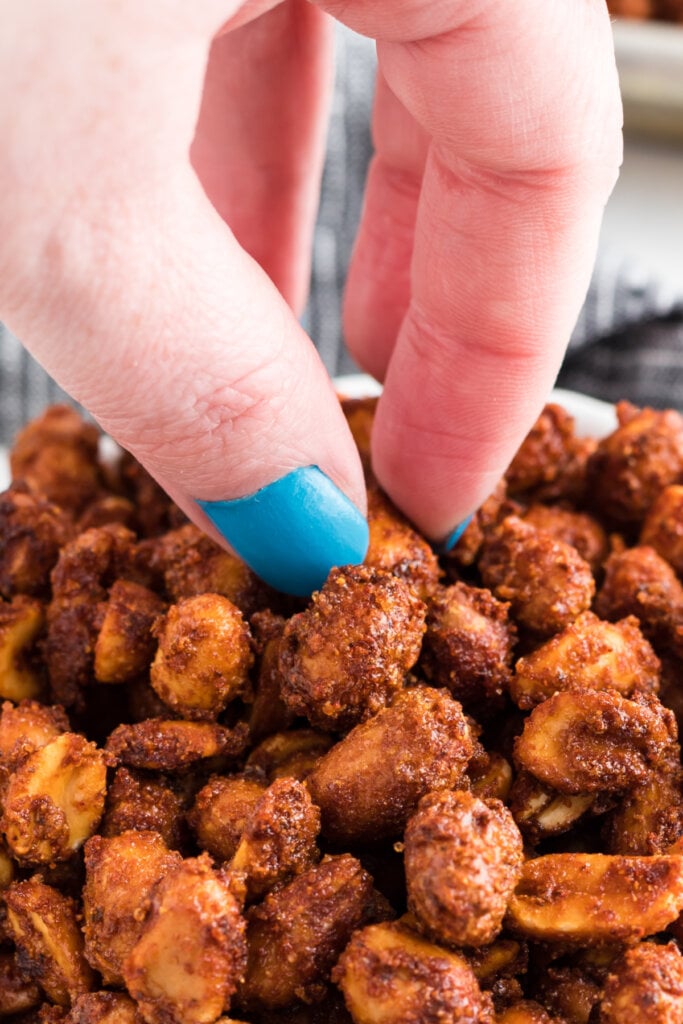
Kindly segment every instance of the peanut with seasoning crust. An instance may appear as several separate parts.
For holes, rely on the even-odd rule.
[[[485,758],[474,768],[471,762],[466,773],[470,783],[471,792],[481,799],[496,798],[506,803],[513,780],[513,773],[511,763],[500,754],[496,752],[486,753]]]
[[[564,1024],[557,1018],[551,1017],[542,1006],[534,1001],[525,1000],[507,1008],[496,1016],[496,1024]]]
[[[639,541],[640,545],[649,546],[668,562],[679,576],[683,575],[683,484],[672,484],[661,491],[647,512],[641,531]]]
[[[159,834],[170,849],[180,849],[184,844],[186,830],[183,818],[183,798],[161,777],[133,771],[120,767],[114,774],[108,789],[104,816],[100,831],[102,836],[109,838],[130,830],[143,831],[153,830]]]
[[[519,514],[521,507],[507,498],[505,480],[500,480],[495,489],[474,514],[459,539],[449,553],[445,556],[446,564],[450,566],[471,567],[476,563],[484,540],[506,516],[513,513]]]
[[[347,729],[379,711],[403,685],[405,675],[417,661],[424,631],[425,607],[408,584],[386,571],[363,566],[332,569],[322,589],[314,594],[309,609],[292,617],[285,628],[280,647],[279,664],[283,679],[282,698],[295,713],[305,715],[314,727],[334,731]]]
[[[67,707],[83,708],[85,703],[84,690],[92,680],[94,672],[94,653],[100,604],[106,600],[108,587],[118,578],[127,578],[132,569],[135,536],[122,526],[112,524],[82,533],[63,548],[51,575],[52,599],[47,610],[47,633],[44,650],[53,699]]]
[[[123,975],[129,992],[135,1000],[147,1024],[212,1024],[221,1016],[243,974],[246,956],[243,919],[236,901],[226,884],[212,868],[210,858],[205,853],[197,858],[186,859],[161,879],[152,898],[151,908],[138,941],[123,964]]]
[[[294,721],[295,715],[285,704],[281,697],[283,678],[279,670],[279,646],[286,622],[284,618],[265,610],[252,615],[249,622],[256,649],[256,676],[253,688],[253,699],[249,707],[248,723],[251,737],[254,742],[279,731],[288,729]]]
[[[515,934],[534,941],[566,946],[579,945],[589,946],[610,943],[633,944],[662,930],[677,918],[683,907],[683,857],[664,855],[637,857],[566,853],[545,855],[526,862],[520,882],[508,905],[506,926]]]
[[[549,837],[567,832],[592,808],[596,800],[596,793],[570,795],[556,791],[543,785],[529,773],[522,770],[516,776],[511,788],[509,805],[514,819],[528,842],[536,844]]]
[[[606,983],[600,1009],[599,1024],[629,1024],[636,1019],[639,1024],[681,1024],[683,1020],[683,957],[675,943],[664,945],[642,943],[632,949],[628,950],[612,969]]]
[[[253,748],[247,760],[248,766],[261,772],[271,781],[281,777],[293,777],[302,782],[311,772],[319,760],[334,745],[334,738],[328,734],[305,728],[274,733]]]
[[[17,702],[39,696],[44,689],[44,678],[35,665],[31,663],[30,655],[43,629],[45,622],[45,611],[39,600],[19,594],[9,602],[0,601],[0,697]]]
[[[178,853],[170,852],[157,832],[127,831],[113,838],[92,837],[85,846],[86,879],[83,891],[85,954],[91,966],[99,972],[105,985],[120,987],[123,983],[123,964],[141,936],[154,887],[160,878],[182,862]]]
[[[639,409],[625,401],[616,405],[619,425],[615,431],[599,442],[587,465],[587,484],[592,503],[602,517],[618,527],[634,528],[639,526],[660,491],[669,484],[679,482],[683,476],[683,417],[673,410],[659,411],[649,408]]]
[[[574,418],[560,405],[548,402],[519,448],[506,472],[505,477],[508,492],[511,496],[544,501],[576,497],[584,490],[583,477],[586,457],[594,445],[576,437]]]
[[[76,532],[80,533],[92,528],[97,528],[109,524],[120,524],[128,529],[135,530],[136,524],[136,510],[132,502],[125,498],[117,495],[106,495],[87,506],[83,513],[79,518],[76,524]]]
[[[605,852],[628,855],[645,855],[668,852],[671,845],[683,835],[683,772],[678,744],[672,743],[661,765],[651,771],[644,782],[630,790],[611,812],[606,817],[602,830]]]
[[[659,688],[660,662],[639,629],[638,620],[632,615],[613,624],[600,619],[588,610],[540,647],[517,661],[510,687],[511,696],[521,709],[527,710],[550,697],[559,690],[576,689],[614,690],[628,698],[635,692],[656,693]]]
[[[482,801],[463,790],[427,794],[408,823],[405,835],[405,863],[408,906],[424,932],[435,941],[452,946],[478,947],[491,943],[500,931],[509,899],[521,875],[523,860],[521,836],[512,816],[499,800]]]
[[[33,700],[23,700],[17,706],[5,700],[0,711],[0,762],[10,771],[15,770],[28,756],[70,729],[68,718],[61,707],[53,705],[45,705]]]
[[[437,586],[441,573],[438,560],[431,547],[378,488],[371,488],[368,492],[368,513],[369,545],[364,562],[368,566],[388,571],[410,583],[421,600],[426,600]]]
[[[557,539],[570,544],[589,565],[594,575],[598,573],[609,553],[609,540],[606,532],[597,520],[588,514],[558,507],[551,507],[547,505],[534,504],[524,512],[522,518],[536,529],[545,531]]]
[[[371,439],[372,429],[377,403],[377,397],[350,398],[342,397],[341,402],[342,410],[345,416],[358,450],[368,484],[371,484],[374,478],[371,466]]]
[[[670,565],[651,547],[637,546],[626,550],[614,552],[606,562],[604,581],[596,597],[594,609],[599,616],[613,621],[633,614],[639,620],[642,631],[659,655],[670,651],[679,658],[683,653],[683,586]]]
[[[188,822],[199,846],[218,861],[228,861],[234,857],[249,817],[266,790],[266,783],[257,775],[213,776],[197,794],[188,816]]]
[[[242,723],[232,729],[213,723],[150,719],[131,725],[119,725],[107,740],[106,750],[121,763],[130,767],[165,772],[173,772],[185,769],[199,761],[221,757],[234,758],[240,755],[246,746],[248,731]]]
[[[245,563],[235,555],[224,550],[192,524],[187,523],[177,529],[169,531],[153,542],[151,557],[151,568],[162,575],[168,596],[174,602],[208,593],[218,594],[230,600],[246,617],[259,610],[273,605],[275,593],[261,581]]]
[[[446,687],[466,708],[488,716],[499,706],[503,695],[509,687],[516,630],[508,615],[509,605],[494,598],[489,591],[459,582],[447,588],[439,588],[428,602],[427,629],[423,644],[420,667],[429,681],[435,686]]]
[[[515,516],[508,516],[484,543],[479,561],[479,569],[485,584],[499,600],[510,602],[512,613],[518,623],[538,636],[548,637],[558,632],[589,608],[595,591],[595,584],[589,565],[573,547]]]
[[[0,1020],[36,1007],[42,1000],[41,990],[35,982],[23,974],[19,968],[13,953],[0,953]]]
[[[74,901],[64,896],[56,889],[43,883],[38,875],[28,880],[15,883],[4,894],[8,916],[8,921],[17,950],[17,964],[24,973],[38,983],[50,1000],[60,1006],[68,1007],[73,999],[94,987],[94,975],[84,958],[84,940],[78,921]]]
[[[0,893],[8,887],[14,879],[16,871],[15,864],[13,860],[10,856],[9,852],[5,843],[0,840]]]
[[[104,812],[107,761],[103,752],[79,734],[66,732],[60,735],[29,755],[11,776],[4,798],[2,826],[8,845],[15,857],[23,863],[45,864],[70,858],[94,832]]]
[[[645,781],[649,771],[664,760],[667,749],[676,737],[675,717],[656,698],[642,696],[635,700],[628,700],[610,692],[577,690],[557,693],[536,707],[526,721],[522,734],[515,742],[514,761],[542,783],[561,793],[574,795],[627,789]]]
[[[278,884],[305,870],[318,859],[317,838],[320,828],[320,811],[312,802],[306,787],[295,779],[283,778],[275,781],[262,793],[248,814],[240,840],[231,862],[230,869],[244,878],[246,898],[252,900],[261,898]]]
[[[99,431],[93,423],[86,423],[74,409],[64,405],[56,405],[51,407],[21,430],[16,437],[10,453],[10,467],[13,480],[24,480],[31,488],[62,508],[77,514],[90,502],[98,496],[103,486],[98,459]]]
[[[184,600],[170,608],[165,618],[159,621],[156,628],[159,644],[150,672],[151,685],[163,701],[176,712],[191,720],[214,720],[237,697],[243,694],[248,684],[248,674],[253,662],[249,630],[238,608],[226,598],[216,594],[204,594]]]
[[[592,1012],[602,995],[601,985],[591,978],[584,969],[575,966],[563,967],[550,966],[535,986],[535,995],[551,1013],[557,1014],[560,1019],[568,1024],[590,1024]]]
[[[138,1010],[133,1000],[127,995],[121,992],[101,991],[88,993],[78,997],[72,1005],[68,1019],[66,1024],[145,1024],[144,1019]]]
[[[149,589],[134,581],[116,580],[110,589],[107,602],[103,606],[103,616],[94,647],[94,675],[98,682],[109,683],[120,683],[135,679],[148,669],[153,657],[156,644],[152,632],[152,627],[165,608],[164,602]]]
[[[15,483],[10,489],[0,494],[0,536],[2,540],[0,547],[0,594],[8,599],[19,593],[42,597],[48,592],[50,573],[58,558],[60,550],[72,536],[73,526],[67,513],[37,493],[32,493],[27,486]]]
[[[355,930],[365,922],[373,899],[372,880],[354,857],[345,854],[326,858],[300,875],[283,888],[269,894],[263,902],[251,908],[247,914],[248,962],[245,977],[238,994],[239,1005],[245,1009],[269,1010],[288,1007],[301,998],[308,1003],[323,997],[333,967]]]
[[[324,755],[306,781],[313,800],[321,810],[323,836],[336,843],[360,843],[399,835],[422,797],[431,790],[454,788],[462,776],[473,751],[471,732],[460,705],[445,692],[424,687],[402,691],[389,706],[367,721],[357,726]]]
[[[342,990],[354,1024],[412,1024],[421,1021],[447,1021],[451,1024],[494,1024],[493,1008],[489,995],[482,992],[468,963],[460,954],[429,942],[397,923],[370,925],[355,933],[334,971],[334,979]]]

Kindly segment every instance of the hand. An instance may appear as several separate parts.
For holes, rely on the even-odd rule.
[[[349,347],[361,365],[386,382],[373,437],[374,470],[392,498],[427,535],[441,540],[489,494],[548,394],[588,283],[603,208],[620,162],[620,107],[608,16],[603,0],[520,0],[515,4],[462,0],[431,4],[423,0],[327,0],[163,2],[141,8],[128,0],[58,4],[27,0],[4,17],[0,45],[0,314],[62,386],[92,411],[105,430],[130,449],[192,518],[217,535],[197,504],[199,498],[234,547],[277,585],[305,591],[335,563],[363,558],[365,495],[359,460],[326,373],[297,320],[305,297],[331,71],[330,13],[377,40],[380,70],[374,116],[375,154],[347,290],[344,320]],[[255,519],[253,502],[232,502],[265,487]],[[302,573],[295,567],[304,556],[313,563]]]

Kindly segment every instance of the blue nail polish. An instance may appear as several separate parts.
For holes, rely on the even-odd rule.
[[[452,549],[461,537],[466,529],[473,519],[473,515],[470,515],[458,525],[455,528],[442,543],[436,545],[436,551],[440,554],[445,554],[452,550]]]
[[[307,596],[322,585],[332,567],[363,562],[370,538],[367,523],[357,508],[317,466],[307,466],[295,470],[248,496],[228,501],[196,501],[234,550],[258,575],[277,590],[300,596]]]

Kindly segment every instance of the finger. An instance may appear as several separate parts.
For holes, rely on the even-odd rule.
[[[310,275],[310,251],[324,154],[325,120],[332,84],[332,19],[304,0],[288,0],[240,28],[216,37],[211,49],[196,132],[191,151],[193,165],[210,199],[243,247],[257,260],[298,315],[304,307]]]
[[[43,43],[36,25],[21,36],[31,52],[2,53],[3,84],[24,86],[26,119],[0,119],[6,146],[0,156],[0,200],[0,222],[4,236],[0,282],[0,314],[60,383],[92,412],[106,430],[134,454],[195,521],[221,530],[224,539],[273,585],[301,594],[320,584],[333,564],[362,560],[367,542],[364,484],[359,459],[327,374],[287,304],[255,261],[242,250],[205,195],[187,158],[198,98],[206,51],[183,34],[170,40],[132,36],[124,19],[99,28],[103,47],[94,53],[86,8],[52,26]],[[71,55],[68,66],[47,59],[55,41]],[[110,5],[116,20],[123,7]],[[156,74],[148,73],[152,53]],[[60,116],[46,116],[57,105]]]
[[[365,371],[382,381],[410,298],[410,269],[419,196],[429,141],[428,136],[389,88],[383,75],[378,72],[373,115],[373,138],[375,153],[368,172],[362,217],[349,269],[344,302],[344,325],[347,344],[355,360]]]
[[[511,5],[455,0],[428,8],[416,2],[405,2],[393,18],[387,4],[344,3],[344,16],[354,27],[379,33],[378,57],[389,86],[432,139],[420,196],[411,271],[411,299],[388,370],[373,433],[373,464],[377,476],[401,508],[432,537],[442,538],[491,491],[549,392],[590,277],[603,207],[615,179],[620,156],[620,108],[609,21],[603,4],[591,1],[550,4],[537,0]]]

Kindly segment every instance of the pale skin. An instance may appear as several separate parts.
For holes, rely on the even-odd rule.
[[[429,537],[442,539],[491,492],[549,392],[589,281],[602,212],[620,163],[620,103],[605,0],[247,0],[163,0],[142,4],[127,0],[0,0],[0,316],[69,392],[91,410],[106,431],[130,448],[196,522],[206,524],[192,499],[227,499],[247,494],[301,465],[318,464],[364,512],[365,498],[361,466],[322,363],[296,319],[305,302],[331,80],[333,17],[376,40],[380,70],[372,125],[376,150],[344,304],[345,337],[358,363],[385,383],[372,444],[375,473],[394,500]]]

